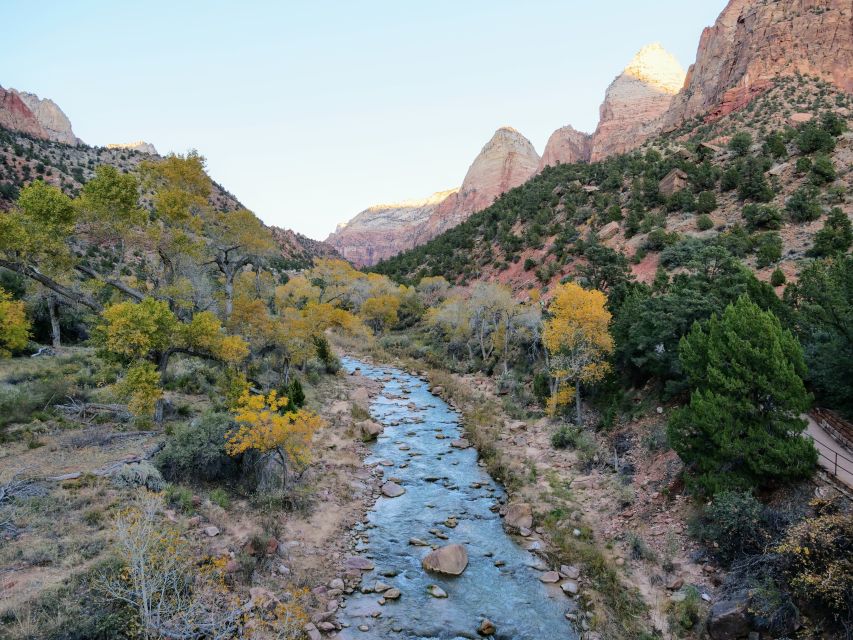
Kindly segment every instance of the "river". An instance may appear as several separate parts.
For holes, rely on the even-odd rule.
[[[346,598],[337,620],[347,625],[338,636],[346,640],[366,639],[446,640],[483,637],[476,631],[485,617],[495,624],[496,632],[491,637],[504,640],[550,640],[578,638],[564,615],[575,605],[556,585],[545,585],[538,579],[545,568],[542,560],[519,544],[525,540],[505,534],[497,508],[507,499],[504,490],[478,463],[476,450],[452,448],[451,441],[462,437],[459,414],[433,393],[424,380],[395,368],[373,366],[346,356],[341,362],[348,373],[360,368],[360,374],[384,382],[384,389],[369,407],[372,417],[386,428],[373,445],[368,464],[381,464],[386,479],[394,479],[406,492],[395,498],[380,497],[356,533],[360,535],[357,553],[373,561],[375,569],[363,573],[361,585],[371,586],[378,580],[400,591],[402,597],[379,604],[380,594],[356,592]],[[470,563],[459,577],[425,572],[420,563],[431,548],[409,544],[413,537],[432,545],[464,544]],[[438,585],[449,597],[436,599],[428,591],[429,585]]]

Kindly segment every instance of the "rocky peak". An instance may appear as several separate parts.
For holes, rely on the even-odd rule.
[[[47,139],[65,144],[74,145],[82,142],[73,132],[70,120],[55,102],[47,98],[43,99],[32,93],[11,89],[31,111],[45,132]]]
[[[498,129],[484,147],[471,165],[464,179],[453,207],[456,213],[469,214],[491,205],[495,198],[505,192],[525,182],[537,172],[540,158],[530,141],[513,128],[504,126]]]
[[[621,153],[637,147],[650,136],[660,130],[660,118],[669,109],[675,96],[684,84],[685,72],[673,55],[656,43],[642,48],[609,86],[600,109],[600,121],[592,140],[590,159],[594,162],[611,155]]]
[[[714,25],[704,30],[701,36],[695,64],[691,66],[683,91],[678,95],[664,121],[666,128],[674,128],[686,120],[702,114],[713,120],[743,107],[756,95],[770,87],[773,78],[798,74],[815,76],[830,82],[847,92],[853,91],[853,6],[850,0],[787,0],[783,2],[757,2],[753,0],[731,0]]]
[[[458,189],[452,189],[435,193],[425,198],[371,206],[358,214],[348,222],[339,224],[335,232],[330,235],[325,242],[335,248],[343,257],[359,267],[372,265],[382,260],[427,241],[430,237],[427,227],[441,204],[449,198],[454,199]]]
[[[14,90],[7,90],[0,87],[0,127],[20,132],[38,139],[48,139],[47,133],[37,119],[35,115]]]
[[[538,172],[549,166],[554,166],[558,164],[567,164],[589,160],[592,139],[590,134],[578,131],[569,125],[555,131],[549,138],[539,164]]]
[[[152,155],[159,155],[153,144],[141,140],[128,143],[116,143],[108,144],[105,146],[109,149],[129,150]]]

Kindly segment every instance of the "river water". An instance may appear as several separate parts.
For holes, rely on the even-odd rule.
[[[384,382],[384,389],[370,407],[372,417],[386,427],[373,446],[368,463],[381,462],[385,478],[398,480],[407,493],[395,498],[381,497],[358,532],[365,536],[356,551],[376,564],[374,569],[363,573],[362,585],[372,585],[378,580],[400,590],[401,598],[379,605],[380,594],[356,592],[347,597],[337,619],[348,626],[338,636],[347,640],[364,639],[449,640],[461,638],[480,638],[476,630],[485,617],[493,622],[497,630],[492,638],[510,640],[577,639],[565,616],[574,603],[555,586],[542,584],[539,578],[544,567],[542,561],[504,532],[499,515],[493,509],[507,498],[503,490],[477,462],[476,450],[451,448],[451,440],[463,437],[458,413],[429,391],[427,382],[396,368],[372,366],[351,358],[343,358],[343,368],[349,373],[359,367],[361,374]],[[432,549],[408,544],[413,537],[435,545],[458,543],[466,546],[470,563],[462,575],[453,577],[425,572],[420,561]],[[429,585],[437,585],[448,594],[448,598],[433,598],[428,592]]]

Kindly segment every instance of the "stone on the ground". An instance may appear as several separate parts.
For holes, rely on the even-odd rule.
[[[369,559],[359,556],[351,556],[345,559],[344,564],[345,568],[350,569],[354,569],[362,571],[368,571],[374,569],[374,563]]]
[[[510,528],[519,529],[523,528],[528,529],[532,527],[533,520],[532,513],[532,508],[530,504],[526,503],[513,503],[508,506],[506,512],[504,519],[504,524]]]
[[[558,582],[560,579],[560,575],[555,571],[549,571],[542,574],[539,578],[541,582],[548,584],[552,584]]]
[[[496,632],[496,627],[493,622],[488,619],[489,618],[484,618],[480,624],[477,630],[480,635],[487,636],[494,635]]]
[[[216,526],[210,525],[203,529],[204,533],[209,537],[213,537],[219,535],[220,531]]]
[[[366,441],[375,439],[382,433],[383,429],[382,425],[372,420],[364,420],[355,424],[356,429],[361,439]]]
[[[451,440],[451,447],[459,449],[466,449],[471,446],[470,442],[464,438],[455,439]]]
[[[735,640],[748,634],[750,627],[747,598],[732,600],[723,600],[712,605],[708,617],[707,626],[710,636],[715,640]]]
[[[303,628],[303,630],[309,639],[310,640],[322,640],[322,636],[316,626],[312,623],[307,623]]]
[[[399,485],[394,482],[390,481],[385,483],[381,486],[381,490],[382,494],[389,498],[393,498],[401,496],[405,493],[405,489]]]
[[[680,590],[684,583],[684,581],[681,577],[673,577],[666,583],[666,588],[671,591],[675,591]]]
[[[576,595],[579,591],[579,585],[577,581],[573,580],[567,580],[560,585],[563,592],[569,595]]]
[[[422,566],[425,570],[452,575],[459,575],[464,571],[468,564],[468,557],[467,552],[464,546],[459,544],[451,544],[439,548],[429,553],[422,561]]]
[[[566,578],[573,580],[577,580],[580,575],[580,570],[577,566],[571,565],[561,565],[560,569],[560,573]]]
[[[387,600],[395,600],[400,598],[401,593],[398,589],[394,588],[389,588],[383,593],[383,597]]]
[[[376,581],[373,587],[373,590],[378,593],[381,593],[391,589],[391,585],[389,585],[380,581]]]
[[[409,544],[413,546],[429,546],[428,543],[418,538],[414,537],[413,537],[409,539]]]
[[[437,585],[428,585],[427,590],[428,594],[436,598],[448,598],[447,594],[442,588]]]
[[[353,403],[366,410],[369,408],[369,401],[370,403],[369,393],[367,389],[363,387],[357,387],[352,393],[350,398]]]

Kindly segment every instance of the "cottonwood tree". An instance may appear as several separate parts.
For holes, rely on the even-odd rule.
[[[611,315],[606,308],[607,298],[601,291],[584,289],[574,282],[558,285],[548,309],[549,318],[543,329],[543,341],[549,357],[549,366],[554,383],[548,409],[554,412],[575,400],[576,406],[576,420],[579,425],[582,421],[581,394],[581,384],[589,385],[601,380],[610,369],[608,360],[615,347],[609,329]]]
[[[248,451],[254,451],[263,456],[267,454],[273,454],[280,467],[282,488],[286,488],[289,471],[302,471],[310,460],[310,447],[313,434],[323,423],[322,419],[312,412],[302,409],[294,411],[286,411],[289,401],[287,397],[278,395],[276,391],[271,391],[268,395],[252,394],[247,390],[239,399],[233,414],[238,425],[237,430],[228,436],[225,446],[227,454],[234,456],[242,455]]]
[[[696,323],[679,344],[679,360],[691,391],[689,404],[673,412],[668,425],[669,437],[673,447],[687,466],[689,481],[707,494],[731,488],[750,489],[809,476],[816,464],[816,452],[812,443],[801,435],[807,424],[799,416],[810,407],[810,398],[801,379],[806,370],[801,347],[794,336],[782,327],[777,317],[770,312],[763,311],[746,296],[742,296],[719,316],[715,314],[705,324]]]
[[[25,313],[24,302],[13,300],[10,295],[0,287],[0,358],[9,357],[13,352],[25,348],[28,341],[30,325]]]
[[[104,354],[126,364],[128,368],[125,380],[119,387],[130,399],[130,406],[140,415],[154,410],[156,422],[163,421],[162,385],[165,381],[170,359],[176,354],[184,354],[234,365],[244,360],[248,353],[248,348],[243,338],[225,334],[218,318],[211,312],[198,312],[187,322],[180,321],[165,301],[146,298],[139,303],[125,302],[114,304],[105,309],[95,330],[94,339]]]

